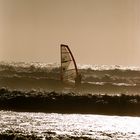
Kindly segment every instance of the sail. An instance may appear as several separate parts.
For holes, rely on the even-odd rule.
[[[74,58],[71,51],[67,45],[61,44],[61,79],[62,81],[73,80],[77,77],[78,72],[77,70],[77,66]]]

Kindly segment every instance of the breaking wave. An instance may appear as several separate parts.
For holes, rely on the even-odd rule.
[[[30,89],[35,88],[35,89],[39,88],[46,89],[55,89],[54,87],[60,88],[61,89],[62,87],[60,83],[60,65],[56,63],[51,63],[45,64],[47,63],[33,62],[29,63],[21,62],[0,62],[0,87],[5,87],[17,89]],[[125,93],[129,92],[133,94],[138,94],[140,91],[140,68],[138,67],[126,67],[114,65],[112,66],[101,65],[103,66],[93,65],[78,65],[78,68],[82,75],[82,83],[81,90],[85,89],[89,90],[89,89],[93,91],[91,92],[101,93],[101,91],[106,92],[119,93],[117,92]]]
[[[120,115],[125,115],[140,116],[140,112],[139,108],[140,104],[140,96],[138,95],[124,95],[126,94],[110,95],[92,94],[80,95],[76,92],[66,92],[68,93],[61,92],[57,92],[51,91],[53,92],[39,91],[34,90],[28,91],[14,90],[10,90],[5,88],[1,88],[3,89],[0,89],[0,110],[9,110],[27,112],[47,112],[52,113],[50,112],[63,113],[77,113],[92,114],[90,113],[97,114]]]

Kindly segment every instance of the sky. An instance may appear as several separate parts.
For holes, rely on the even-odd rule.
[[[44,62],[48,63],[52,62],[60,63],[60,44],[68,44],[78,64],[86,64],[109,65],[139,66],[140,66],[140,0],[0,0],[0,61],[9,61]]]

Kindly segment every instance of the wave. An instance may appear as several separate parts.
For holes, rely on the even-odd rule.
[[[88,82],[89,84],[96,85],[101,85],[102,86],[107,85],[118,86],[122,86],[131,87],[140,86],[136,84],[120,83],[116,83],[104,82]]]
[[[32,62],[28,63],[22,62],[0,62],[0,87],[4,87],[19,88],[19,89],[24,87],[25,89],[29,87],[32,88],[48,88],[49,86],[53,89],[55,84],[56,86],[59,80],[60,82],[60,65],[56,63],[48,63]],[[125,87],[127,91],[125,91],[126,92],[131,91],[130,87],[131,88],[135,89],[134,93],[139,92],[140,78],[140,68],[136,67],[126,67],[114,65],[113,66],[101,65],[103,66],[93,65],[78,65],[78,68],[82,75],[82,88],[91,89],[93,90],[97,88],[102,86],[103,89],[107,87],[109,88],[110,86],[110,91],[112,91],[112,88],[116,88],[114,90],[118,91],[117,87],[118,88]],[[61,87],[59,83],[58,85]],[[123,89],[122,92],[124,92],[124,91]]]
[[[5,78],[0,78],[0,88],[5,87],[12,89],[23,90],[29,90],[29,91],[33,89],[38,90],[52,91],[67,92],[71,91],[72,92],[76,92],[80,95],[86,95],[87,93],[96,94],[110,94],[108,95],[115,94],[113,95],[122,93],[129,95],[135,94],[136,95],[140,93],[140,85],[138,84],[133,84],[119,83],[101,82],[83,82],[82,80],[82,84],[80,86],[76,87],[75,88],[74,83],[62,83],[60,80],[56,79],[41,78],[33,77],[7,77]]]
[[[60,67],[60,64],[56,63],[52,63],[30,62],[9,62],[1,61],[0,64],[0,71],[3,70],[9,70],[24,71],[28,70],[30,71],[34,70],[39,71],[45,71],[45,70],[49,71],[53,69],[56,69]],[[87,70],[101,71],[104,70],[119,70],[126,71],[124,70],[136,71],[140,71],[140,67],[132,66],[127,66],[127,67],[119,65],[93,65],[87,64],[89,65],[85,64],[81,65],[82,64],[78,64],[78,69]]]
[[[84,69],[99,70],[99,71],[106,70],[117,70],[115,69],[122,70],[127,70],[136,71],[140,71],[140,67],[134,66],[129,66],[115,65],[96,65],[86,64],[80,65],[79,63],[78,68],[80,69]]]
[[[138,95],[126,95],[122,94],[114,95],[109,95],[103,94],[105,95],[97,94],[91,95],[93,94],[80,95],[77,93],[71,92],[67,93],[57,92],[36,91],[36,90],[25,91],[15,90],[10,90],[5,88],[1,88],[3,89],[0,89],[0,109],[3,110],[23,111],[30,112],[46,112],[67,113],[83,113],[106,114],[115,115],[113,114],[120,115],[140,115],[140,109],[139,111],[140,103],[140,96]]]

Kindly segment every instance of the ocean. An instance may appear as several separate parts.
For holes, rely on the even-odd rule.
[[[126,67],[114,65],[110,66],[102,65],[103,66],[93,65],[78,65],[78,68],[82,75],[82,84],[77,88],[70,84],[62,84],[60,81],[60,69],[58,64],[54,63],[49,64],[37,62],[28,63],[22,62],[0,62],[0,128],[0,139],[72,139],[136,139],[140,139],[140,113],[139,109],[140,105],[140,67]]]
[[[63,139],[68,140],[72,139],[75,140],[79,139],[80,140],[85,140],[83,139],[89,140],[93,139],[100,140],[121,140],[119,139],[127,140],[125,139],[132,140],[136,140],[140,139],[140,118],[138,117],[122,116],[114,116],[86,114],[69,114],[47,113],[38,113],[18,112],[4,111],[0,111],[0,138],[23,139],[29,138],[32,139],[41,139],[45,140],[50,139],[58,139],[62,140]]]
[[[82,75],[82,82],[81,91],[79,88],[79,94],[85,93],[89,92],[93,94],[131,94],[129,95],[135,94],[139,94],[140,88],[140,68],[138,67],[126,67],[114,65],[110,66],[102,65],[103,66],[93,65],[78,65],[79,70]],[[62,86],[59,81],[60,81],[60,69],[58,64],[54,63],[50,64],[35,62],[30,63],[20,62],[0,62],[0,87],[6,87],[11,89],[28,90],[34,89],[41,90],[56,90],[54,91],[60,90],[66,92],[64,91],[69,89],[73,90],[73,88],[62,88]]]

